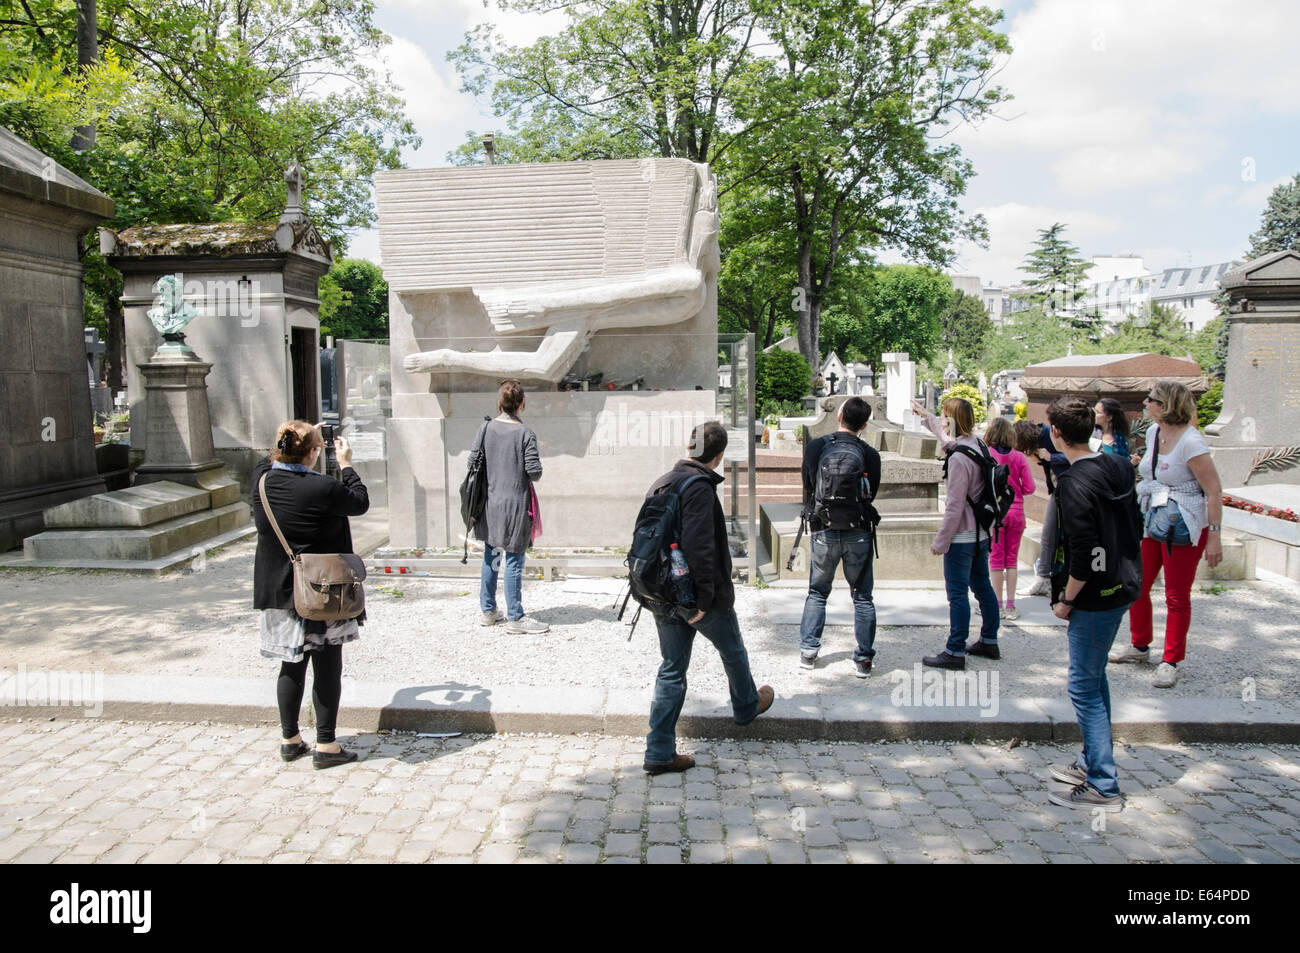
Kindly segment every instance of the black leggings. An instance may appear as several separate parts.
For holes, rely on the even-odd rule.
[[[305,689],[307,658],[312,658],[314,680],[312,693],[316,723],[316,740],[317,744],[334,742],[337,717],[341,694],[342,644],[323,646],[306,654],[299,662],[283,662],[277,684],[277,694],[283,739],[291,738],[299,734],[298,717]]]

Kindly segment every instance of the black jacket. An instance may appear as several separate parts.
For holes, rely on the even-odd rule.
[[[697,609],[706,612],[712,609],[728,610],[733,608],[735,599],[732,578],[732,567],[724,513],[715,488],[724,481],[723,476],[701,463],[684,458],[651,485],[647,497],[662,488],[698,474],[704,474],[709,479],[693,483],[681,497],[682,528],[680,546],[693,577]]]
[[[1140,548],[1142,529],[1131,466],[1128,460],[1109,453],[1078,459],[1058,479],[1056,495],[1058,538],[1052,576],[1053,603],[1059,600],[1070,575],[1086,583],[1074,601],[1075,610],[1100,611],[1125,607],[1140,595],[1142,575]]]
[[[803,502],[804,512],[808,512],[812,504],[821,456],[827,445],[833,440],[856,439],[864,452],[866,463],[866,472],[870,486],[872,499],[879,493],[882,476],[882,461],[879,452],[851,434],[841,431],[809,441],[805,446],[802,464]],[[809,515],[809,532],[817,532],[823,529],[822,523]]]
[[[267,474],[267,495],[281,532],[295,552],[326,553],[349,553],[353,551],[348,517],[365,514],[369,505],[367,490],[354,468],[344,468],[339,479],[312,471],[307,473],[272,468],[270,459],[264,459],[256,465],[251,478],[251,504],[258,535],[254,572],[254,608],[293,609],[292,565],[264,512],[258,487],[263,474]]]

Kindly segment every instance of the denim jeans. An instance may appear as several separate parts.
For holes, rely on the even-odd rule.
[[[873,552],[870,532],[863,530],[840,531],[825,529],[813,534],[810,542],[811,556],[809,588],[800,625],[801,652],[814,653],[820,648],[825,621],[825,609],[837,566],[842,562],[844,577],[849,584],[854,606],[854,628],[856,643],[853,661],[869,660],[875,657],[876,614],[873,601]]]
[[[507,618],[511,621],[515,621],[523,617],[524,613],[522,605],[522,577],[525,558],[525,553],[508,553],[503,550],[495,549],[485,543],[481,575],[480,603],[482,612],[492,612],[497,608],[496,599],[497,584],[500,565],[500,557],[504,557],[505,567],[504,591],[507,608]]]
[[[989,574],[990,541],[981,534],[979,543],[952,543],[944,557],[944,576],[950,613],[950,631],[946,651],[953,656],[965,656],[971,614],[968,591],[974,592],[981,608],[982,618],[980,641],[997,643],[1000,619],[998,601],[991,584]]]
[[[696,631],[711,641],[720,654],[728,678],[734,718],[738,723],[751,720],[757,712],[759,699],[734,609],[708,611],[693,627],[677,616],[655,616],[663,662],[657,675],[651,707],[645,761],[651,763],[668,763],[676,756],[675,727],[683,705],[687,686],[686,676]]]
[[[1119,794],[1111,731],[1111,706],[1106,670],[1108,655],[1127,606],[1115,609],[1092,612],[1075,609],[1070,613],[1068,624],[1069,655],[1068,692],[1075,709],[1083,742],[1083,749],[1076,763],[1086,771],[1089,784],[1103,795],[1111,796]]]

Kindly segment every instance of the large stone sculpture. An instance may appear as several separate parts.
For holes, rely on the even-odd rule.
[[[474,169],[485,188],[414,189],[402,172],[378,177],[383,255],[390,286],[402,299],[469,288],[495,336],[541,337],[524,350],[442,347],[409,354],[401,364],[408,373],[445,372],[559,381],[598,331],[662,327],[689,321],[709,305],[709,282],[718,269],[716,185],[706,166],[673,159]],[[448,220],[464,224],[457,241],[449,247],[446,234]],[[419,221],[404,211],[419,208]]]
[[[395,547],[458,546],[461,530],[455,491],[477,428],[495,409],[499,379],[520,378],[528,394],[525,418],[538,435],[546,475],[539,486],[548,546],[624,546],[645,487],[682,455],[692,426],[717,414],[718,351],[716,309],[718,226],[716,186],[707,168],[678,158],[503,165],[380,172],[376,177],[381,253],[389,287],[392,412],[387,428],[390,539]],[[564,386],[565,376],[599,384],[584,392]]]

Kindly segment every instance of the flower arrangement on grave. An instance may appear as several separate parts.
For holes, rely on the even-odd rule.
[[[1224,494],[1222,499],[1223,505],[1233,508],[1290,522],[1300,522],[1300,518],[1293,510],[1270,507],[1266,505],[1245,500]]]

